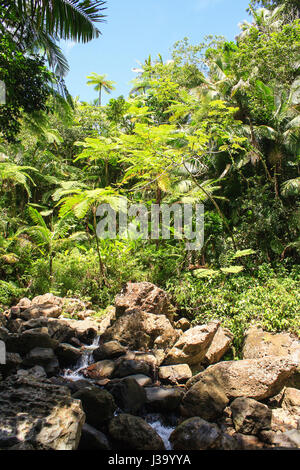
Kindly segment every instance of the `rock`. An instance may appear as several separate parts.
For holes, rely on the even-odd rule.
[[[145,375],[141,374],[135,374],[137,375],[132,375],[129,377],[133,379],[142,387],[144,387],[152,384],[152,382],[151,378]]]
[[[8,375],[16,373],[22,362],[22,360],[21,356],[17,353],[8,353],[7,351],[6,355],[6,359],[5,364],[0,364],[0,370],[1,374],[5,377]]]
[[[186,364],[178,364],[180,365],[168,366],[163,366],[159,368],[159,379],[163,382],[165,382],[173,384],[183,383],[185,382],[192,377],[192,373],[190,367]]]
[[[235,399],[230,406],[232,413],[232,418],[235,428],[238,433],[256,435],[260,432],[266,430],[270,430],[271,428],[272,411],[265,405],[254,400],[250,398],[241,397]]]
[[[82,343],[87,344],[92,344],[92,343],[96,336],[101,334],[101,325],[97,321],[90,319],[80,320],[68,319],[64,319],[59,322],[64,325],[69,327],[72,331],[73,336],[79,339]]]
[[[273,396],[280,392],[289,378],[293,373],[296,367],[295,363],[288,358],[275,357],[275,356],[258,359],[251,359],[236,361],[225,361],[211,366],[197,376],[187,382],[187,388],[191,387],[191,385],[200,380],[204,383],[215,383],[220,387],[228,398],[232,399],[244,396],[245,397],[253,398],[260,401]]]
[[[81,400],[83,409],[86,415],[86,422],[97,429],[101,430],[101,426],[112,418],[116,409],[116,405],[114,400],[111,394],[105,390],[102,390],[96,387],[90,386],[81,389],[72,396],[80,400]]]
[[[0,340],[6,342],[9,334],[9,330],[6,328],[2,326],[2,328],[0,325]]]
[[[242,450],[259,450],[265,447],[265,445],[258,437],[250,435],[246,435],[238,433],[237,432],[234,436],[235,439],[238,443],[239,449]]]
[[[188,330],[191,326],[189,320],[186,319],[186,318],[182,318],[176,322],[175,323],[175,328],[178,329],[182,330],[184,332]]]
[[[91,379],[95,379],[100,380],[104,378],[111,377],[112,377],[113,374],[116,366],[114,362],[110,360],[104,360],[99,362],[98,362],[91,365],[82,371],[83,375]]]
[[[146,282],[134,283],[128,282],[120,294],[115,298],[116,318],[118,318],[132,309],[138,308],[142,311],[158,315],[165,315],[168,319],[172,321],[174,309],[169,300],[168,296],[164,291],[153,284]]]
[[[108,343],[102,344],[98,348],[94,350],[93,355],[95,361],[99,361],[107,359],[115,359],[125,354],[126,354],[126,348],[120,345],[121,344],[117,341],[109,341]]]
[[[49,335],[48,328],[43,327],[41,328],[35,328],[27,330],[20,334],[10,334],[7,339],[6,343],[7,351],[12,352],[17,352],[21,354],[26,354],[31,350],[37,347],[42,348],[49,348],[54,349],[58,346],[58,342]]]
[[[181,411],[184,416],[193,417],[197,416],[202,418],[207,421],[214,421],[221,416],[229,401],[224,390],[214,378],[215,377],[211,376],[198,379],[198,380],[188,391],[183,398]],[[205,374],[203,373],[199,375]]]
[[[23,361],[23,364],[27,366],[32,366],[39,365],[46,366],[53,361],[56,357],[54,353],[53,349],[47,348],[34,348],[28,353],[26,357]]]
[[[115,378],[121,378],[126,377],[131,375],[142,374],[151,377],[152,373],[152,369],[150,365],[143,361],[133,360],[121,358],[116,363],[114,374],[113,374]]]
[[[115,340],[128,347],[132,350],[146,351],[153,350],[163,350],[172,346],[178,338],[178,333],[172,326],[170,322],[165,315],[158,315],[144,312],[138,309],[134,309],[132,310],[126,310],[125,314],[116,320],[112,327],[107,329],[103,336],[103,342]]]
[[[144,405],[146,401],[146,394],[144,388],[138,384],[136,380],[130,377],[128,377],[117,381],[111,382],[106,387],[113,396],[117,405],[125,412],[128,413],[135,414],[141,410]]]
[[[153,387],[147,387],[145,388],[147,400],[147,407],[150,411],[159,412],[174,411],[179,407],[183,394],[183,390],[177,388]]]
[[[160,365],[164,358],[164,353],[161,354],[161,350],[155,350],[153,351],[144,352],[138,351],[128,351],[125,356],[124,356],[118,360],[120,361],[125,360],[131,360],[144,362],[150,366],[152,371],[156,371],[156,367]]]
[[[79,349],[66,343],[62,343],[56,348],[55,353],[59,361],[60,367],[64,368],[75,365],[78,361],[82,355],[82,351]]]
[[[138,451],[143,450],[149,450],[153,451],[158,450],[165,450],[163,442],[161,438],[151,426],[142,419],[128,414],[122,414],[115,417],[109,422],[109,433],[113,439],[117,442],[117,448],[126,449],[130,449]]]
[[[285,388],[282,402],[282,406],[283,408],[292,409],[295,407],[300,407],[300,390],[292,388]]]
[[[288,431],[284,433],[280,434],[276,434],[276,435],[273,440],[273,444],[280,448],[292,448],[297,449],[295,448],[300,448],[300,433],[299,431],[294,429],[295,430]]]
[[[28,444],[37,450],[41,449],[64,450],[76,450],[80,439],[81,431],[84,421],[84,414],[80,402],[72,398],[66,388],[54,385],[47,379],[28,377],[11,376],[3,382],[0,382],[0,448],[9,448],[16,444],[22,446]]]
[[[180,424],[172,433],[170,437],[170,441],[174,450],[230,450],[236,450],[238,447],[237,443],[234,438],[226,434],[223,434],[220,429],[216,424],[210,423],[198,417],[193,417]]]
[[[17,375],[21,377],[21,376],[25,377],[26,376],[32,376],[38,379],[39,378],[47,378],[47,375],[45,369],[41,366],[37,365],[29,369],[22,369],[18,370]]]
[[[208,349],[219,326],[219,322],[211,322],[206,325],[197,326],[183,333],[173,347],[168,353],[166,358],[164,364],[168,365],[183,364],[193,365],[200,364],[203,360]]]
[[[292,409],[277,408],[272,410],[272,418],[271,427],[273,431],[278,432],[284,432],[290,430],[296,429],[300,418],[300,407],[295,407]]]
[[[111,450],[110,444],[105,434],[99,431],[88,424],[84,424],[78,450]]]
[[[35,318],[43,317],[54,318],[58,318],[62,312],[63,299],[52,294],[46,294],[44,295],[35,297],[31,302],[26,298],[21,300],[19,304],[14,307],[10,311],[12,318],[20,317],[24,320],[29,320]]]
[[[34,305],[39,305],[45,306],[43,305],[60,306],[60,308],[63,304],[63,300],[61,297],[55,296],[51,293],[48,293],[43,295],[37,296],[32,299],[31,306]]]
[[[247,331],[243,348],[243,359],[256,359],[269,356],[288,357],[293,361],[300,362],[300,341],[295,338],[288,333],[277,333],[275,334],[263,331],[262,329],[254,327],[256,328],[251,328]]]
[[[209,365],[219,362],[229,349],[232,342],[235,336],[227,329],[219,327],[208,349],[204,358],[204,364]]]

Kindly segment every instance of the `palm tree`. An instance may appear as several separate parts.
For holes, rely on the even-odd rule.
[[[270,33],[278,31],[282,26],[284,22],[283,12],[286,6],[282,5],[273,10],[269,10],[265,8],[261,8],[255,11],[251,6],[250,9],[253,16],[253,23],[246,21],[240,24],[241,32],[237,39],[240,40],[244,39],[250,32],[251,28],[255,28],[264,33]]]
[[[94,87],[95,91],[99,92],[98,105],[101,106],[101,100],[102,88],[106,93],[110,94],[115,88],[114,84],[116,83],[113,81],[107,80],[107,75],[100,75],[96,73],[92,73],[91,75],[87,76],[88,81],[87,84],[93,86],[91,85],[95,85]]]
[[[104,21],[103,9],[106,2],[101,0],[5,0],[1,5],[1,13],[0,29],[2,33],[9,34],[22,51],[35,50],[41,50],[46,54],[49,64],[55,71],[57,75],[62,76],[68,71],[68,66],[67,61],[57,43],[61,39],[84,43],[96,38],[101,34],[95,23]]]

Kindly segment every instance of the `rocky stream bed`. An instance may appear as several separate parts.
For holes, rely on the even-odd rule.
[[[77,299],[64,299],[48,293],[30,300],[26,298],[0,316],[0,340],[6,344],[6,363],[0,366],[0,449],[19,450],[45,449],[66,450],[205,450],[209,449],[242,450],[270,448],[300,448],[300,340],[287,333],[270,334],[253,325],[245,335],[242,361],[222,361],[231,346],[233,334],[215,321],[192,327],[186,318],[177,319],[175,310],[165,292],[151,283],[127,283],[105,316],[98,318],[88,305]]]

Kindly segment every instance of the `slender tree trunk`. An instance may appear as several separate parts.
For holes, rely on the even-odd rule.
[[[96,239],[96,246],[98,258],[99,266],[99,270],[101,278],[100,281],[100,286],[103,278],[103,282],[107,285],[106,277],[105,274],[104,265],[102,260],[100,248],[99,241],[97,234],[96,214],[96,207],[93,207],[92,212],[93,210],[93,223],[94,231]]]
[[[102,103],[101,94],[102,90],[102,86],[100,84],[99,95],[99,107],[101,107]]]
[[[52,251],[50,251],[49,256],[49,277],[50,285],[50,289],[52,289],[53,285],[53,255]]]

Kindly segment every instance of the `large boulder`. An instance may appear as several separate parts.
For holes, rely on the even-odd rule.
[[[197,365],[202,362],[217,331],[219,326],[219,322],[213,321],[206,324],[208,325],[197,326],[183,333],[168,353],[164,363],[167,365],[184,364],[193,365]]]
[[[254,327],[249,329],[246,334],[243,349],[243,359],[256,359],[269,356],[288,357],[295,361],[300,362],[300,341],[288,333],[277,333],[275,334],[263,331],[262,329]]]
[[[54,349],[58,346],[58,342],[50,336],[49,331],[47,327],[42,327],[40,328],[34,328],[26,330],[20,334],[15,333],[9,334],[6,341],[6,345],[7,351],[12,352],[17,352],[21,354],[26,354],[31,350],[37,347],[42,348],[49,348]]]
[[[197,416],[203,418],[204,420],[212,422],[221,417],[224,410],[229,403],[228,397],[223,389],[213,377],[208,377],[202,378],[198,377],[198,379],[192,387],[188,391],[183,398],[181,411],[184,416],[191,417]]]
[[[61,450],[77,450],[85,417],[80,402],[72,398],[68,390],[64,387],[56,386],[46,379],[37,378],[32,376],[11,376],[3,382],[0,382],[0,448],[5,449],[18,445],[29,445],[34,449],[40,450],[44,449]]]
[[[271,429],[272,411],[265,405],[250,398],[242,397],[234,399],[230,406],[232,414],[232,418],[235,428],[238,433],[247,434],[251,434],[256,435],[263,431]]]
[[[220,428],[215,423],[210,423],[198,417],[193,417],[180,424],[172,433],[170,437],[170,441],[174,450],[186,451],[189,450],[238,450],[238,445],[235,439],[227,434],[221,432]]]
[[[82,433],[78,449],[86,451],[95,450],[111,450],[110,444],[105,434],[98,430],[87,424],[83,425]]]
[[[56,348],[55,353],[59,361],[60,367],[64,368],[75,365],[79,360],[83,354],[82,350],[79,349],[69,344],[65,343],[62,343]]]
[[[153,428],[141,418],[126,414],[122,414],[115,417],[109,422],[109,434],[116,442],[117,447],[123,449],[130,449],[138,451],[143,450],[149,450],[153,451],[158,450],[165,450],[163,442],[161,438]]]
[[[167,295],[164,291],[153,284],[146,282],[134,283],[128,282],[120,294],[115,298],[116,316],[118,318],[132,309],[137,308],[148,313],[152,313],[158,315],[164,315],[172,321],[174,312],[174,308],[171,304]]]
[[[219,327],[206,353],[203,361],[206,365],[210,365],[219,362],[229,349],[234,338],[234,336],[229,330],[225,328]]]
[[[173,327],[168,319],[165,315],[159,314],[148,313],[139,309],[127,310],[125,314],[118,318],[111,328],[107,329],[102,338],[104,342],[106,341],[115,340],[122,344],[127,346],[132,350],[148,351],[151,350],[164,350],[171,347],[177,339],[179,334]]]
[[[183,396],[183,392],[180,388],[150,387],[145,388],[147,400],[147,407],[150,411],[159,412],[168,412],[176,410],[179,406]]]
[[[138,382],[134,378],[128,377],[123,379],[110,382],[106,387],[113,396],[117,405],[126,413],[135,414],[139,412],[144,405],[146,401],[146,394],[144,388],[138,384]]]
[[[108,391],[99,389],[99,388],[93,386],[89,386],[81,389],[76,392],[73,397],[81,400],[83,409],[86,415],[86,422],[97,429],[101,429],[104,423],[106,423],[112,418],[117,407],[114,400],[112,395]]]
[[[218,385],[229,399],[237,398],[242,396],[252,398],[260,401],[273,396],[280,392],[285,385],[289,378],[294,372],[297,366],[295,362],[288,358],[275,357],[275,356],[258,359],[251,359],[236,361],[226,361],[210,366],[203,372],[194,377],[187,382],[187,387],[193,387],[198,382],[205,384],[214,383]]]

